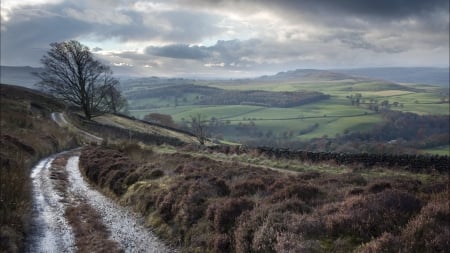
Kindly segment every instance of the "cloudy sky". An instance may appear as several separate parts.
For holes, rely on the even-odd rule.
[[[1,65],[14,66],[40,66],[39,60],[49,47],[49,43],[75,39],[90,47],[93,52],[106,63],[113,66],[118,74],[199,77],[233,77],[253,76],[300,68],[340,68],[398,66],[428,66],[449,67],[449,0],[253,0],[75,0],[71,1],[51,0],[1,0]]]

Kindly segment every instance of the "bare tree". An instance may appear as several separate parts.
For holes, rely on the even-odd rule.
[[[41,62],[44,66],[44,71],[36,74],[41,80],[38,84],[49,92],[73,105],[80,107],[88,120],[103,113],[111,110],[112,100],[116,101],[118,80],[113,77],[110,68],[94,58],[88,47],[74,40],[70,41],[51,43],[51,47],[47,54],[42,57]],[[118,109],[115,106],[113,110]]]
[[[204,144],[207,138],[207,128],[206,121],[202,115],[201,114],[197,114],[194,116],[190,116],[191,120],[191,122],[190,122],[193,133],[195,134],[197,139],[201,145],[205,145]]]
[[[125,109],[127,109],[126,108],[128,104],[126,98],[123,97],[120,91],[117,87],[118,85],[118,80],[117,83],[108,86],[106,93],[106,98],[105,96],[107,106],[110,112],[116,113]]]

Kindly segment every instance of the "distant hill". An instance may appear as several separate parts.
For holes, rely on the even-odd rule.
[[[263,76],[255,79],[255,80],[264,82],[269,81],[333,81],[351,79],[355,79],[355,77],[347,74],[330,71],[326,70],[306,69],[298,69],[284,72],[280,72],[274,75],[268,76]]]
[[[405,67],[388,67],[386,68],[370,68],[348,69],[332,69],[328,70],[306,69],[300,69],[281,72],[274,75],[267,75],[252,79],[238,79],[226,81],[221,81],[222,83],[247,84],[258,82],[263,82],[318,81],[329,81],[352,80],[356,81],[381,80],[388,82],[425,84],[449,87],[449,68],[439,68],[417,67],[413,68]],[[0,66],[0,83],[24,86],[30,88],[36,88],[35,84],[40,80],[31,73],[42,71],[42,68],[37,68],[26,66],[22,67]],[[142,78],[121,78],[122,88],[126,89],[135,86],[147,85],[156,86],[164,86],[196,83],[194,79],[172,78],[144,77]]]
[[[42,68],[37,68],[26,66],[22,67],[0,66],[0,82],[4,84],[18,85],[24,87],[36,89],[35,83],[39,82],[39,78],[31,74],[34,72],[38,72],[42,71]]]
[[[331,70],[334,72],[350,75],[370,78],[381,79],[394,82],[407,83],[428,84],[433,85],[437,85],[447,87],[449,86],[449,68],[439,68],[417,67],[413,68],[401,67],[388,67],[386,68],[369,68],[351,69],[347,69]]]

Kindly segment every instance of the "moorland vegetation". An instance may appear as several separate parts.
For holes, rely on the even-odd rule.
[[[65,105],[49,95],[25,88],[0,84],[0,120],[1,124],[0,157],[0,252],[20,252],[24,250],[24,244],[30,228],[32,199],[31,194],[32,189],[30,176],[31,168],[39,159],[60,151],[79,146],[78,138],[66,129],[60,127],[51,120],[51,112],[64,110]]]
[[[328,162],[315,162],[271,157],[257,152],[240,152],[237,146],[227,154],[193,146],[186,146],[174,149],[143,146],[132,142],[124,142],[114,145],[85,147],[81,156],[81,169],[88,180],[121,203],[131,207],[145,217],[146,224],[154,229],[157,234],[185,252],[414,252],[432,251],[443,252],[450,246],[447,238],[450,234],[447,172],[428,171],[414,172],[406,170],[402,167],[362,166],[358,164],[341,166]]]

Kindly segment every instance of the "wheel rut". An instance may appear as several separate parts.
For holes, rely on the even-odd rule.
[[[145,227],[143,218],[124,207],[119,205],[111,199],[102,194],[86,182],[79,169],[79,151],[75,150],[54,155],[40,161],[32,170],[31,176],[33,184],[33,223],[28,241],[27,252],[131,252],[176,252],[155,236],[149,228]]]

